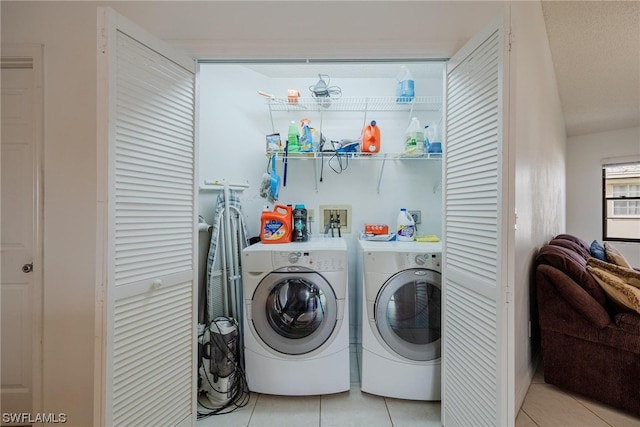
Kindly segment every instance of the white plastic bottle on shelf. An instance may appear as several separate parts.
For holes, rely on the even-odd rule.
[[[424,148],[424,133],[419,121],[416,117],[413,117],[410,122],[408,127],[405,133],[405,137],[404,154],[411,156],[418,156],[424,153],[423,146]]]
[[[407,67],[403,65],[400,70],[397,76],[396,99],[396,103],[410,103],[413,101],[415,93],[415,85],[414,80],[411,73]]]
[[[429,140],[429,146],[427,152],[431,155],[439,156],[442,155],[442,140],[439,126],[433,121],[429,126],[427,133],[427,136]]]
[[[415,225],[414,221],[412,217],[405,208],[402,208],[399,213],[397,219],[397,241],[413,241],[415,233]]]

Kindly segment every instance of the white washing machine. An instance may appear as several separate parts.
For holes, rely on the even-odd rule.
[[[244,353],[246,377],[250,391],[268,394],[287,395],[313,395],[343,392],[350,389],[348,298],[347,282],[348,278],[347,245],[342,238],[323,238],[317,237],[305,242],[274,244],[255,244],[243,249],[244,327]]]
[[[362,331],[361,390],[375,395],[414,400],[441,400],[441,243],[403,242],[380,242],[360,241],[362,293]]]

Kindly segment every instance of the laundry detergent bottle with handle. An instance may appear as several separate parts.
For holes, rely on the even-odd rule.
[[[289,205],[281,205],[279,204],[274,206],[273,211],[263,211],[261,217],[260,239],[262,243],[287,243],[292,241],[292,207]]]
[[[398,241],[413,241],[415,236],[415,225],[414,221],[412,217],[405,208],[402,208],[399,213],[397,219],[397,233],[396,237]]]
[[[375,120],[372,120],[370,124],[364,127],[362,134],[362,142],[361,153],[376,153],[380,151],[380,130]]]
[[[411,73],[407,67],[403,65],[400,70],[397,76],[396,101],[398,103],[410,103],[413,101],[415,94],[415,85],[414,80]]]
[[[413,117],[410,122],[408,127],[405,133],[405,147],[404,154],[410,156],[421,156],[424,152],[423,148],[424,146],[424,133],[419,121],[416,117]]]

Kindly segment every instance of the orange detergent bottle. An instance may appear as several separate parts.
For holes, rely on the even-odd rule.
[[[380,130],[375,121],[371,121],[370,125],[365,126],[362,133],[362,145],[361,149],[362,153],[376,153],[380,151]]]
[[[292,206],[279,205],[275,205],[272,211],[263,211],[261,217],[260,239],[262,243],[287,243],[292,241]]]

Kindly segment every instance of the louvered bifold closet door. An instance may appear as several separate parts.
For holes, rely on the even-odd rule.
[[[504,401],[506,368],[502,288],[504,260],[503,252],[503,107],[502,68],[504,48],[504,38],[500,19],[496,21],[448,62],[446,84],[446,142],[444,200],[444,224],[443,378],[443,423],[448,426],[490,426],[507,425]]]
[[[194,407],[194,366],[196,293],[194,283],[195,202],[194,169],[195,136],[194,131],[195,79],[193,71],[176,62],[117,26],[110,41],[111,68],[109,74],[111,89],[108,186],[109,243],[107,291],[106,401],[104,421],[106,426],[172,426],[191,421]]]

